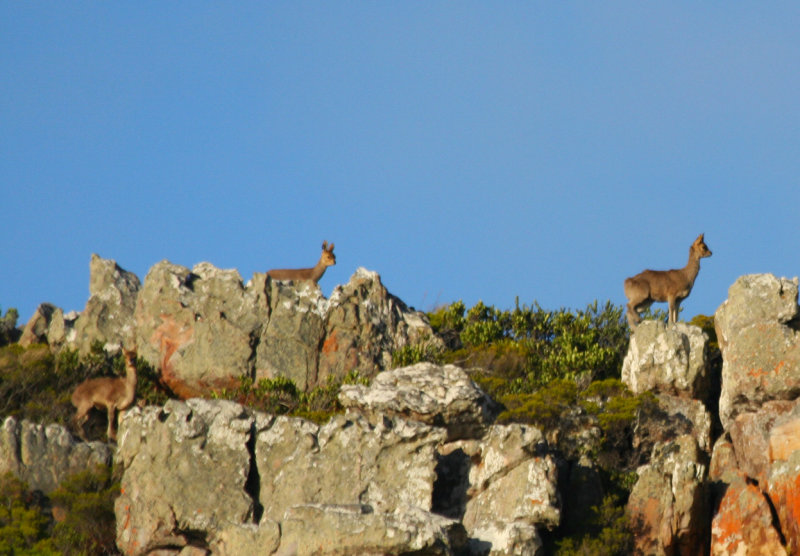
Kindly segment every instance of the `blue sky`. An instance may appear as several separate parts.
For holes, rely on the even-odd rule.
[[[800,273],[800,3],[715,2],[300,2],[0,2],[0,306],[18,308],[24,323],[41,301],[80,311],[88,298],[90,254],[97,253],[144,278],[151,266],[164,259],[190,267],[201,261],[239,270],[245,280],[270,268],[313,266],[323,239],[335,242],[338,262],[320,281],[326,296],[361,266],[377,271],[390,292],[423,311],[460,298],[470,306],[479,300],[504,308],[536,300],[545,308],[582,307],[595,299],[623,304],[622,279],[646,268],[664,269],[684,266],[692,240],[703,231],[714,256],[706,260],[682,316],[714,313],[738,275],[765,272],[791,277]]]

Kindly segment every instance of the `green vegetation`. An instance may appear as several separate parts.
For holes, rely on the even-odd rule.
[[[114,500],[119,492],[119,484],[108,468],[100,466],[94,470],[84,471],[66,479],[62,484],[49,498],[38,492],[30,492],[27,485],[10,473],[0,476],[0,555],[28,555],[45,556],[66,554],[77,555],[116,554]]]
[[[343,408],[338,401],[338,393],[342,384],[368,384],[368,379],[360,376],[358,372],[352,371],[341,380],[329,375],[326,385],[316,387],[306,392],[301,391],[291,379],[280,376],[273,378],[264,378],[256,382],[251,378],[246,376],[239,379],[239,384],[234,388],[221,390],[214,393],[213,398],[231,400],[255,409],[273,414],[281,414],[302,417],[318,423],[325,423],[333,414],[342,412]]]
[[[124,376],[124,360],[121,354],[112,356],[105,352],[100,344],[95,344],[88,355],[81,357],[77,351],[64,349],[54,356],[47,345],[33,345],[25,349],[17,343],[0,348],[0,416],[10,416],[44,423],[55,422],[68,427],[75,410],[70,401],[72,390],[85,379],[101,376]],[[167,395],[157,386],[155,370],[143,360],[137,358],[137,399],[145,399],[149,403],[164,403]],[[106,419],[104,412],[91,412],[93,417],[87,430],[90,438],[104,438],[105,424],[99,421]]]

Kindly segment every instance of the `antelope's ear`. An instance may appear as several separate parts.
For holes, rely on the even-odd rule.
[[[328,252],[332,253],[334,249],[334,243],[331,243],[328,249]]]
[[[323,250],[327,250],[327,242],[325,239],[322,244],[322,248]]]
[[[704,242],[704,233],[701,233],[698,237],[696,241],[702,242],[703,240]]]

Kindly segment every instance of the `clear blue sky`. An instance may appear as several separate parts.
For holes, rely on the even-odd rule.
[[[682,316],[714,312],[738,275],[767,272],[790,277],[800,274],[800,9],[798,2],[168,2],[10,2],[0,2],[0,308],[18,307],[24,323],[41,301],[80,311],[88,300],[89,262],[93,251],[144,278],[151,266],[164,259],[190,267],[201,261],[239,270],[245,280],[270,268],[313,266],[323,239],[335,242],[338,262],[320,281],[326,296],[361,266],[377,271],[390,291],[420,310],[462,298],[469,306],[480,300],[504,308],[537,300],[544,308],[582,307],[595,299],[624,303],[622,279],[645,268],[664,269],[684,266],[692,240],[703,231],[714,256],[706,260]]]

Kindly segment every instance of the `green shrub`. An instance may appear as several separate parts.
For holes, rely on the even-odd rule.
[[[18,312],[16,308],[11,308],[6,311],[4,316],[0,317],[0,347],[17,341],[19,334],[19,332],[16,327],[18,316]],[[2,311],[0,309],[0,315],[2,315]]]
[[[599,506],[592,507],[590,519],[582,533],[562,539],[556,542],[557,549],[554,553],[558,556],[626,556],[633,553],[633,534],[630,528],[628,518],[625,513],[624,504],[619,498],[613,495],[607,495]]]

